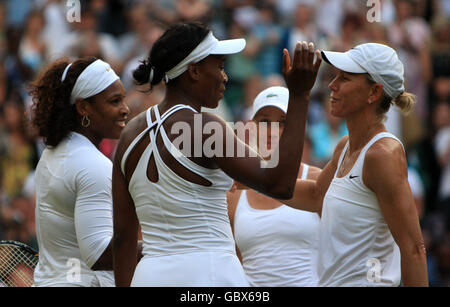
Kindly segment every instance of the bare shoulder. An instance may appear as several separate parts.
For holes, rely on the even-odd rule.
[[[343,136],[336,146],[332,157],[332,162],[337,165],[339,158],[348,140],[348,135],[344,135],[346,136]]]
[[[365,158],[365,163],[373,164],[382,163],[390,163],[391,160],[397,161],[405,159],[405,155],[403,147],[398,141],[392,138],[382,138],[373,144],[367,151]]]
[[[367,151],[365,156],[363,172],[363,179],[368,188],[373,189],[382,188],[388,186],[397,185],[400,181],[407,180],[407,162],[403,147],[399,142],[391,138],[383,138],[374,143]],[[379,179],[383,177],[383,181]]]
[[[146,112],[144,111],[136,116],[127,123],[121,134],[118,145],[117,144],[116,156],[119,157],[123,156],[124,153],[133,140],[147,127],[146,116]]]

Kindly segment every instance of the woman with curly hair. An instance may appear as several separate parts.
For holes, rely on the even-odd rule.
[[[59,60],[49,66],[31,85],[31,95],[33,99],[33,123],[47,146],[43,153],[36,169],[36,229],[40,255],[34,277],[36,286],[114,286],[112,269],[111,238],[113,233],[111,187],[112,162],[97,149],[103,138],[118,139],[126,123],[129,110],[124,102],[125,90],[119,78],[107,63],[91,57],[76,60],[72,63],[65,59]]]

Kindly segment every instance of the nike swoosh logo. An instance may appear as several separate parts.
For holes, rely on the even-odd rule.
[[[360,176],[354,176],[350,175],[349,178],[352,179],[359,177]]]

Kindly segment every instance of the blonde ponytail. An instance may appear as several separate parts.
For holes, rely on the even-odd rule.
[[[414,94],[407,92],[403,92],[395,99],[393,101],[394,104],[400,109],[402,113],[406,115],[407,114],[411,111],[416,102],[416,97]]]

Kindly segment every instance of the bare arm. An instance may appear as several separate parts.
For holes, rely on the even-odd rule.
[[[283,72],[289,91],[289,103],[285,127],[278,146],[273,153],[270,161],[264,161],[250,148],[230,131],[231,128],[218,119],[211,119],[221,123],[226,132],[224,138],[230,134],[234,136],[233,143],[234,154],[232,158],[226,156],[214,158],[215,163],[232,178],[248,187],[272,197],[283,199],[291,198],[297,177],[302,155],[307,112],[309,100],[309,92],[314,84],[321,61],[320,53],[316,51],[318,60],[314,64],[314,50],[312,45],[307,49],[301,44],[297,44],[292,64],[287,50],[284,51]],[[239,152],[246,152],[245,157],[239,157]],[[254,153],[253,157],[249,156],[250,152]],[[224,142],[225,149],[228,142]]]
[[[392,139],[382,139],[374,144],[367,152],[365,159],[363,174],[363,178],[365,185],[376,194],[381,211],[396,242],[400,249],[401,257],[401,265],[402,281],[405,286],[428,286],[428,279],[426,263],[426,253],[424,243],[414,202],[407,177],[407,167],[406,158],[403,149],[399,143]]]
[[[142,243],[138,242],[139,224],[135,209],[134,203],[128,189],[128,184],[120,168],[120,162],[125,151],[132,138],[139,132],[133,131],[133,133],[124,133],[127,131],[138,129],[135,127],[136,121],[131,121],[122,133],[125,137],[121,137],[117,149],[113,165],[112,187],[113,201],[113,224],[112,253],[115,282],[117,287],[129,287],[137,264],[142,256]]]
[[[333,178],[337,168],[338,160],[348,138],[346,135],[340,141],[336,147],[332,158],[326,165],[317,177],[316,180],[305,180],[298,179],[296,183],[294,193],[292,198],[288,200],[283,200],[283,203],[293,208],[317,213],[321,215],[323,199]]]

